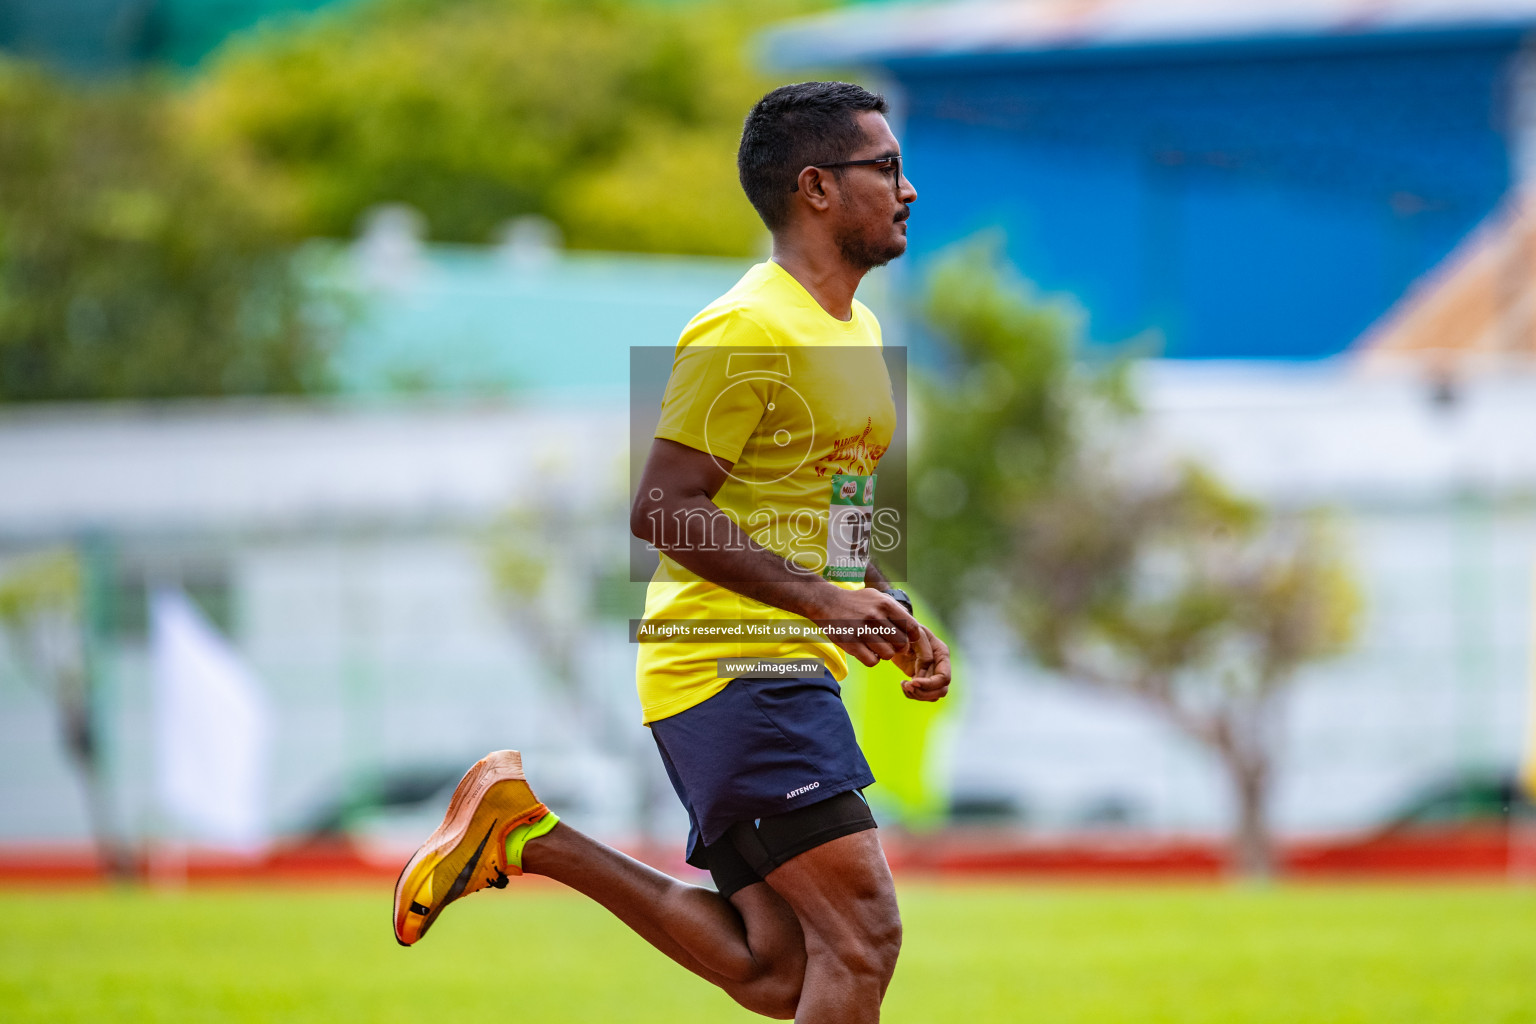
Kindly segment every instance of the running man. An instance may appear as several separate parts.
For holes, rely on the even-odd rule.
[[[774,237],[772,255],[689,323],[679,342],[656,433],[631,509],[631,530],[662,553],[647,595],[646,620],[713,620],[821,627],[829,637],[754,643],[647,643],[640,646],[637,679],[643,714],[689,818],[688,862],[710,871],[717,891],[681,883],[563,825],[532,793],[516,751],[495,752],[472,767],[455,792],[443,823],[406,865],[395,890],[394,928],[402,945],[416,942],[452,900],[528,871],[554,878],[599,902],[662,952],[758,1014],[810,1024],[875,1022],[901,946],[901,927],[892,880],[861,790],[873,781],[838,694],[847,652],[867,666],[892,658],[909,677],[902,689],[912,700],[939,700],[950,687],[949,651],[868,561],[869,531],[878,462],[895,430],[895,412],[876,319],[853,295],[866,272],[906,252],[906,221],[917,194],[905,176],[884,99],[855,85],[817,82],[780,87],[763,98],[746,118],[738,159],[742,187]],[[717,658],[819,658],[826,670],[789,678],[721,678]]]

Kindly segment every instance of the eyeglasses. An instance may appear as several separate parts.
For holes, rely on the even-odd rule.
[[[894,180],[899,180],[901,176],[901,164],[902,158],[899,154],[892,156],[884,156],[875,158],[810,165],[819,169],[829,169],[854,166],[872,166],[882,173],[890,171]],[[798,191],[798,181],[789,191],[794,192]]]

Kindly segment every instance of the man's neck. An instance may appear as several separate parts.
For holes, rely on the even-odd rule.
[[[771,259],[797,280],[828,314],[841,321],[849,321],[852,316],[852,303],[856,289],[867,271],[853,268],[836,252],[798,246],[775,239]]]

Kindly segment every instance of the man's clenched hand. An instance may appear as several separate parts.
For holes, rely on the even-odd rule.
[[[899,668],[910,677],[902,686],[904,694],[910,699],[935,702],[947,694],[951,680],[950,654],[947,645],[926,627],[919,624],[920,638],[904,652],[892,659]]]

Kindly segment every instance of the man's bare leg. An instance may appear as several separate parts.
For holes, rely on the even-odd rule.
[[[894,885],[875,830],[866,830],[836,839],[799,855],[768,874],[765,880],[791,907],[803,932],[807,961],[795,1020],[800,1024],[872,1024],[879,1020],[880,1006],[893,974],[901,943],[901,926]]]
[[[598,902],[674,961],[719,987],[753,1012],[808,1024],[861,1024],[878,1021],[880,1004],[893,973],[902,933],[893,884],[874,829],[846,836],[803,853],[769,874],[766,884],[746,886],[727,901],[710,890],[682,883],[591,839],[562,823],[547,835],[531,841],[523,853],[523,869],[561,881]]]
[[[785,1020],[795,1015],[807,962],[806,944],[799,922],[786,900],[767,884],[752,884],[725,899],[712,890],[683,883],[608,847],[561,823],[547,834],[529,842],[522,855],[523,870],[558,880],[596,901],[675,962],[716,985],[749,1010]]]

